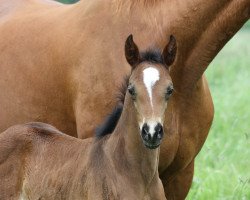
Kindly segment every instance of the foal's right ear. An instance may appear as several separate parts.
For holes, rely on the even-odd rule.
[[[138,63],[139,63],[140,57],[139,51],[137,46],[134,42],[133,39],[133,35],[129,35],[125,43],[125,55],[127,62],[133,67],[131,68],[135,68]]]

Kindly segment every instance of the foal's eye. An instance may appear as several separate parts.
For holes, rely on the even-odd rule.
[[[133,100],[135,100],[136,94],[135,89],[133,85],[129,85],[128,87],[128,91],[132,97]]]
[[[172,94],[174,90],[173,85],[169,85],[171,86],[168,86],[165,96],[165,97],[167,101]]]

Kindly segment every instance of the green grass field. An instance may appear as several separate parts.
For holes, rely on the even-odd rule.
[[[223,49],[209,67],[206,72],[214,102],[215,110],[215,117],[207,140],[196,160],[195,169],[195,174],[192,187],[187,199],[190,200],[250,200],[250,23],[248,23]]]

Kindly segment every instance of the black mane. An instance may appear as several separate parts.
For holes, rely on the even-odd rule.
[[[96,137],[100,138],[106,135],[111,134],[114,130],[120,118],[123,108],[125,97],[125,96],[129,82],[129,77],[131,76],[126,76],[122,84],[119,89],[119,92],[117,96],[118,102],[116,106],[110,114],[109,114],[101,125],[97,127],[95,133]],[[164,64],[164,61],[161,54],[160,50],[156,49],[154,50],[149,50],[141,53],[140,56],[140,62],[145,62],[145,61],[153,63],[157,63]]]
[[[129,76],[125,76],[123,82],[119,88],[117,96],[117,104],[115,108],[112,111],[105,119],[102,124],[97,127],[95,131],[95,135],[99,138],[112,133],[114,130],[120,118],[122,112],[126,93],[129,81]]]
[[[122,104],[118,104],[113,110],[112,113],[107,116],[103,123],[98,128],[97,126],[95,133],[97,138],[98,137],[102,137],[106,135],[111,134],[114,130],[118,122],[121,115],[123,109],[123,105]]]
[[[123,82],[119,88],[119,92],[118,92],[117,97],[118,105],[119,103],[123,105],[125,100],[125,97],[129,83],[129,79],[130,77],[128,74],[126,77],[125,75]]]

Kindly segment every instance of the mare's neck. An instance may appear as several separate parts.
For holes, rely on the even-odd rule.
[[[124,169],[121,171],[131,171],[131,169],[142,177],[146,185],[150,183],[155,175],[158,175],[159,150],[159,148],[152,150],[145,147],[141,138],[137,119],[135,110],[134,105],[130,97],[126,95],[123,111],[119,121],[115,130],[111,135],[107,143],[108,155],[111,155],[111,159],[115,165],[119,164],[120,168],[124,167],[128,167],[130,169]]]
[[[74,16],[74,20],[89,19],[93,22],[92,15],[96,21],[90,27],[97,26],[96,30],[91,32],[98,34],[97,38],[112,36],[113,45],[122,46],[125,39],[129,34],[133,34],[139,46],[144,49],[154,45],[163,48],[167,41],[170,34],[174,34],[178,41],[178,53],[176,61],[171,71],[171,76],[175,86],[175,90],[184,93],[191,91],[187,88],[192,88],[201,77],[208,65],[226,43],[250,17],[250,0],[212,0],[208,1],[202,0],[176,0],[172,1],[168,0],[108,0],[104,2],[99,0],[83,0],[77,6],[79,11],[74,11],[79,16]],[[82,24],[82,28],[86,30],[86,21],[78,23],[77,28]],[[117,55],[122,55],[122,51]]]

